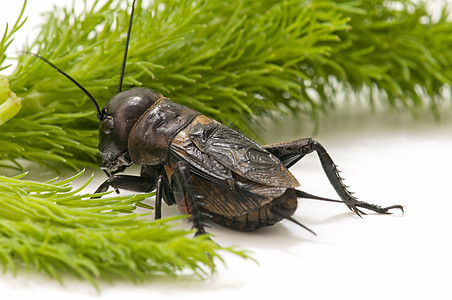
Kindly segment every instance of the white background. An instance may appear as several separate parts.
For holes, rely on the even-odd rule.
[[[215,235],[215,240],[223,246],[238,245],[251,251],[258,264],[225,254],[226,268],[219,263],[217,273],[203,281],[193,278],[175,279],[155,278],[138,285],[126,281],[113,283],[101,282],[101,294],[97,293],[91,285],[70,277],[66,278],[63,286],[43,274],[21,271],[15,278],[10,272],[0,275],[0,299],[27,297],[51,299],[144,299],[233,299],[238,296],[242,299],[272,298],[287,299],[408,299],[412,298],[451,299],[452,241],[450,230],[452,226],[451,178],[452,162],[452,115],[449,108],[443,114],[440,122],[435,122],[429,113],[421,114],[416,121],[410,115],[382,113],[372,115],[355,102],[358,108],[352,112],[344,106],[322,119],[320,129],[315,138],[325,146],[347,179],[347,183],[360,199],[381,205],[403,204],[406,214],[389,216],[368,215],[362,219],[352,214],[344,205],[302,200],[294,217],[317,233],[316,237],[287,221],[254,233],[239,233],[217,226],[209,230]],[[316,155],[312,154],[291,169],[306,192],[337,198],[322,171]],[[281,141],[310,135],[312,129],[305,126],[310,122],[303,116],[266,123],[262,125],[269,142]],[[9,52],[20,49],[26,34],[32,35],[31,27],[40,22],[38,12],[50,10],[54,1],[30,0],[26,12],[29,20]],[[5,21],[14,22],[22,3],[2,3],[0,30],[3,34]],[[88,189],[94,189],[104,178],[101,173]],[[177,214],[177,208],[165,208],[164,215]],[[71,1],[60,1],[58,5],[70,5]]]

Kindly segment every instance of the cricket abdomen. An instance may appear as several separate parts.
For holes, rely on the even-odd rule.
[[[297,208],[297,197],[294,189],[290,188],[282,195],[272,201],[253,211],[237,216],[228,216],[207,212],[207,213],[211,215],[211,219],[218,224],[229,228],[241,231],[253,231],[263,227],[274,225],[284,219],[288,216],[292,216]]]

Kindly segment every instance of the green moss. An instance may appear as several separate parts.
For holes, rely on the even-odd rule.
[[[14,177],[0,176],[0,262],[4,269],[16,273],[18,266],[44,271],[50,276],[61,281],[61,275],[68,273],[87,280],[96,285],[98,279],[114,279],[120,277],[135,281],[140,281],[151,275],[159,275],[176,276],[182,272],[190,271],[203,278],[208,274],[215,271],[215,260],[221,260],[220,252],[225,251],[247,257],[243,251],[221,247],[210,239],[208,235],[193,238],[194,232],[174,228],[174,221],[183,217],[181,216],[155,221],[150,220],[150,215],[133,212],[137,206],[150,207],[140,201],[152,195],[147,194],[93,198],[94,194],[82,194],[82,190],[90,181],[78,189],[74,189],[70,186],[71,182],[81,176],[82,172],[73,177],[59,181],[53,180],[43,183],[25,180],[22,175]]]

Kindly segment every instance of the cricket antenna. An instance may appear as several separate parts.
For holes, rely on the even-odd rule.
[[[137,0],[133,0],[132,7],[132,12],[131,10],[129,25],[127,35],[125,48],[124,53],[120,78],[118,89],[118,93],[120,93],[122,89],[123,80],[124,76],[126,63],[130,38],[131,30],[133,21],[133,17],[135,5],[135,1]]]
[[[57,71],[66,77],[75,84],[78,88],[84,92],[87,97],[91,100],[95,107],[97,112],[97,117],[101,122],[103,119],[103,115],[98,104],[94,98],[85,88],[69,75],[60,69],[52,63],[38,54],[26,51],[25,53],[29,55],[31,55],[43,61],[48,64],[52,67]]]

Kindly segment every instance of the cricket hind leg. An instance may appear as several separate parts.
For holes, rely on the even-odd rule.
[[[300,190],[295,190],[297,197],[301,198],[319,200],[323,201],[339,203],[343,203],[347,205],[353,205],[353,206],[370,210],[380,214],[391,214],[390,209],[399,209],[403,211],[403,206],[399,205],[394,205],[386,207],[382,207],[374,204],[372,204],[362,201],[356,199],[351,201],[339,200],[331,199],[310,194]],[[357,215],[361,216],[361,214],[365,215],[366,213],[358,209]]]
[[[386,207],[382,207],[364,202],[358,200],[343,182],[344,178],[340,177],[340,172],[325,148],[318,142],[310,138],[305,138],[287,142],[265,145],[263,146],[266,150],[277,156],[286,167],[289,168],[301,159],[307,154],[314,152],[317,153],[323,169],[329,181],[344,204],[359,216],[367,214],[358,208],[364,208],[382,214],[390,214],[389,210],[394,209],[399,209],[403,211],[403,207],[400,205],[395,205]],[[298,197],[322,200],[328,201],[329,199],[316,196],[300,191],[297,192]]]

